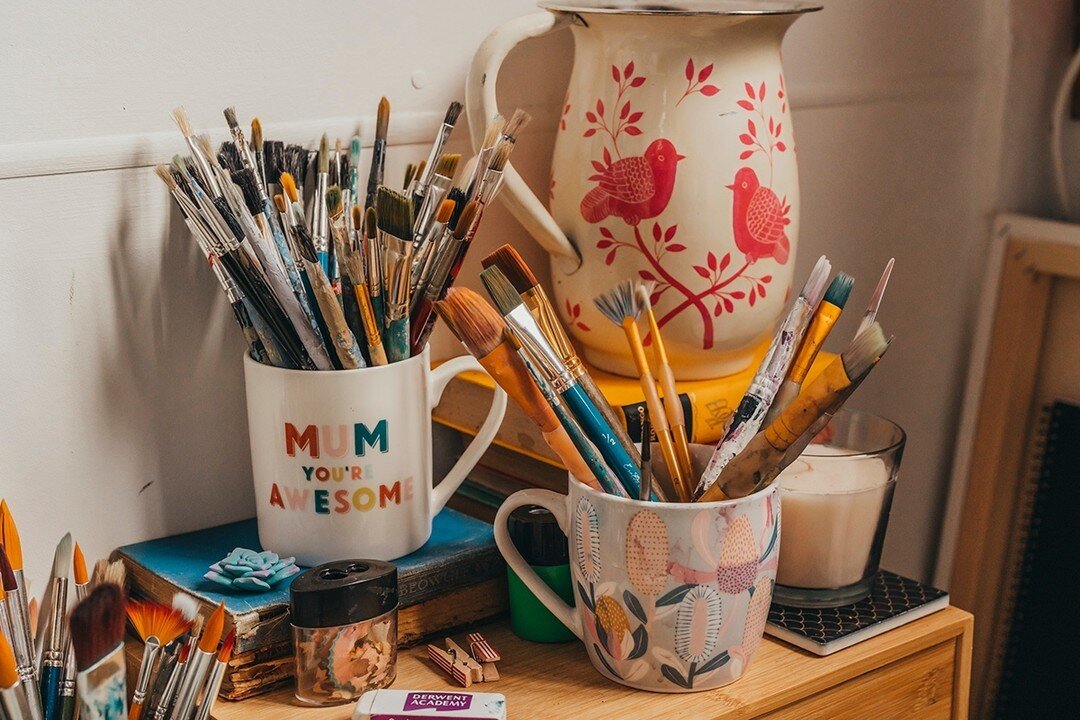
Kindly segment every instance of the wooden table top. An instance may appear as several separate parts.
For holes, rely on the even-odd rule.
[[[626,720],[646,717],[712,719],[755,718],[970,632],[972,617],[965,611],[950,607],[823,658],[766,636],[747,673],[737,682],[717,690],[674,695],[636,691],[608,681],[592,668],[583,646],[577,642],[551,645],[530,643],[514,637],[505,621],[480,626],[480,630],[504,656],[498,667],[501,678],[498,682],[475,684],[469,690],[505,694],[510,719],[541,718],[552,720],[560,718]],[[325,708],[309,708],[296,702],[289,687],[273,693],[238,702],[218,701],[211,715],[218,720],[345,720],[351,716],[354,704]],[[395,688],[417,690],[462,690],[431,664],[422,645],[400,651]],[[962,717],[966,717],[966,688],[958,700],[964,705]],[[966,684],[965,671],[960,668],[955,679]],[[465,633],[457,633],[454,638],[462,641]]]

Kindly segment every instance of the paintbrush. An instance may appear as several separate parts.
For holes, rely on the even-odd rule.
[[[134,629],[145,644],[130,707],[129,720],[139,720],[142,714],[144,704],[152,675],[158,665],[163,648],[171,643],[190,629],[191,623],[176,609],[153,602],[132,602],[127,605],[127,615]]]
[[[640,490],[640,470],[638,465],[623,449],[615,438],[613,430],[552,347],[535,319],[523,303],[520,296],[497,267],[490,267],[481,272],[481,278],[507,323],[544,378],[564,400],[588,439],[594,444],[628,496],[637,497]]]
[[[640,465],[640,453],[623,428],[619,419],[587,371],[572,344],[553,305],[531,270],[517,251],[509,245],[503,245],[482,260],[482,267],[497,267],[512,284],[540,326],[548,340],[584,391],[604,416],[608,425],[615,429],[616,439],[636,465]]]
[[[370,362],[374,366],[386,365],[388,362],[382,342],[379,324],[374,313],[368,280],[369,275],[365,266],[362,244],[364,214],[359,205],[353,205],[351,212],[354,229],[353,234],[357,239],[354,247],[347,249],[345,256],[346,272],[349,274],[359,311]]]
[[[223,112],[236,148],[236,152],[243,168],[251,171],[256,182],[261,198],[266,199],[266,191],[258,170],[262,163],[257,160],[254,152],[248,144],[242,130],[237,121],[234,107],[226,107]],[[261,137],[261,125],[259,128]]]
[[[820,302],[804,335],[784,381],[777,393],[763,422],[764,427],[769,424],[797,397],[815,359],[836,322],[839,318],[848,299],[855,279],[842,271],[833,279]]]
[[[189,629],[172,643],[165,647],[158,672],[144,708],[144,715],[152,713],[156,720],[162,720],[167,713],[184,670],[189,653],[201,632],[204,619],[199,615],[200,603],[193,597],[182,592],[175,592],[172,598],[171,607],[179,613],[189,625]]]
[[[664,462],[681,502],[687,502],[691,499],[693,489],[690,485],[690,479],[683,474],[675,450],[673,437],[665,417],[663,406],[656,389],[655,381],[650,371],[636,322],[641,310],[631,282],[625,281],[606,293],[596,296],[594,304],[607,319],[623,329],[637,370],[643,395],[654,422]]]
[[[677,457],[683,476],[688,479],[693,479],[693,470],[683,408],[676,384],[673,371],[669,363],[664,342],[660,328],[652,308],[651,299],[652,283],[647,286],[638,284],[635,294],[649,325],[649,331],[654,351],[654,360],[662,389],[665,414],[672,433]]]
[[[854,339],[847,349],[810,382],[796,400],[791,404],[763,431],[755,436],[735,460],[728,464],[712,486],[701,496],[701,501],[742,497],[762,487],[765,478],[774,478],[782,469],[781,464],[789,448],[801,438],[818,419],[850,394],[849,389],[872,369],[887,349],[888,343],[879,324],[875,323]]]
[[[309,281],[312,294],[315,298],[330,341],[330,345],[334,350],[341,369],[356,369],[366,366],[356,340],[346,321],[336,292],[325,274],[323,266],[318,262],[314,243],[306,228],[301,225],[293,225],[293,232],[296,237],[305,273]]]
[[[385,311],[383,340],[388,360],[392,363],[409,358],[409,328],[410,288],[413,246],[413,205],[406,196],[389,188],[380,187],[376,199],[376,212],[378,227],[378,240],[382,255],[385,298]]]
[[[190,654],[185,671],[177,691],[175,704],[170,716],[171,720],[190,720],[194,713],[196,700],[204,685],[217,651],[224,627],[224,605],[220,603],[207,620],[197,646]]]
[[[361,152],[361,140],[357,135],[351,138],[348,158],[349,162],[349,175],[348,179],[349,197],[351,206],[359,206],[363,210],[362,203],[362,199],[359,194],[359,168]]]
[[[328,277],[338,297],[339,305],[342,301],[342,292],[339,257],[336,246],[337,240],[333,238],[334,232],[333,228],[335,216],[339,218],[339,229],[344,233],[344,225],[343,218],[344,212],[343,196],[339,185],[331,184],[327,192],[325,201],[328,218],[328,233],[331,240],[328,251],[330,268]]]
[[[0,571],[6,595],[8,615],[11,631],[9,637],[15,654],[18,671],[24,691],[29,694],[28,701],[38,717],[42,715],[35,659],[35,647],[31,629],[27,587],[23,569],[23,556],[20,536],[9,506],[4,499],[0,505]]]
[[[424,170],[418,173],[415,181],[415,186],[410,194],[413,198],[414,206],[419,209],[430,191],[437,160],[439,159],[446,141],[452,132],[463,107],[460,102],[452,101],[446,112],[442,123],[436,132],[436,136],[428,157],[424,164]]]
[[[439,156],[434,173],[431,179],[426,193],[421,200],[414,222],[414,253],[419,252],[424,245],[432,240],[432,226],[435,216],[451,187],[461,155],[447,153]]]
[[[330,211],[330,229],[333,245],[334,267],[338,274],[338,285],[340,289],[339,302],[342,306],[347,323],[362,350],[366,350],[365,343],[359,342],[364,336],[364,328],[349,266],[352,253],[351,213],[345,212],[344,194],[332,186],[328,195],[328,204],[332,203]]]
[[[879,280],[863,318],[856,333],[856,336],[860,334],[876,320],[877,313],[893,269],[895,258],[890,258]]]
[[[29,703],[29,689],[24,687],[19,673],[15,656],[11,643],[6,635],[8,628],[4,627],[0,629],[0,716],[8,720],[43,720],[39,710]]]
[[[122,560],[110,561],[103,559],[95,563],[94,570],[91,580],[90,587],[91,592],[96,587],[106,584],[113,584],[124,589],[126,582],[126,569]]]
[[[385,305],[382,291],[383,287],[383,272],[381,248],[377,238],[377,218],[374,206],[370,206],[365,209],[363,228],[363,250],[365,258],[365,268],[368,279],[367,284],[373,312],[378,326],[380,330],[385,327]]]
[[[265,167],[265,145],[263,136],[261,123],[258,117],[254,117],[251,122],[252,145],[256,174],[263,189],[264,195],[269,196]]]
[[[74,651],[69,642],[68,651],[65,660],[64,674],[62,680],[60,693],[61,697],[61,719],[69,720],[75,715],[75,680],[77,669],[75,664]],[[86,598],[89,592],[89,586],[90,580],[85,559],[80,545],[76,542],[74,546],[72,567],[75,601],[80,602]]]
[[[388,127],[390,115],[390,104],[386,97],[382,97],[378,105],[375,136],[373,146],[371,165],[367,184],[364,208],[370,208],[375,206],[378,187],[383,184],[386,154]]]
[[[464,184],[465,199],[471,199],[482,174],[488,163],[489,157],[495,146],[501,140],[503,129],[506,124],[505,118],[500,114],[496,114],[489,122],[485,129],[485,136],[477,153],[468,163],[463,174],[469,180]]]
[[[321,138],[317,159],[318,167],[315,192],[312,207],[313,214],[310,229],[318,261],[327,277],[331,275],[329,248],[329,228],[326,202],[329,178],[329,153],[327,136],[324,132]]]
[[[404,173],[402,186],[403,192],[407,192],[415,177],[417,172],[418,166],[411,163],[407,163]]]
[[[410,347],[413,354],[417,354],[422,351],[428,340],[436,322],[435,303],[444,297],[446,292],[453,284],[459,271],[472,239],[477,216],[481,209],[480,203],[470,201],[450,235],[438,250],[429,281],[423,287],[423,295],[412,310]]]
[[[217,653],[216,657],[210,671],[205,690],[195,716],[195,720],[209,720],[211,711],[216,700],[235,645],[235,630],[229,633],[226,637]]]
[[[76,682],[80,708],[79,712],[80,720],[114,720],[127,716],[126,671],[123,640],[125,621],[125,604],[123,591],[116,584],[106,583],[93,589],[86,599],[77,604],[70,617],[71,635],[78,671]]]
[[[584,460],[531,376],[516,348],[508,341],[505,322],[500,314],[478,294],[468,288],[451,288],[447,293],[445,299],[436,303],[436,310],[452,332],[504,390],[539,428],[544,439],[574,477],[600,490],[594,474]]]
[[[444,199],[440,205],[435,217],[434,222],[429,225],[427,238],[420,242],[418,253],[414,262],[412,274],[412,306],[411,311],[415,311],[416,306],[422,296],[423,290],[430,282],[435,260],[448,237],[452,235],[452,231],[448,225],[456,204],[454,200]]]
[[[651,456],[652,430],[648,408],[639,405],[639,423],[641,430],[641,490],[637,499],[643,501],[648,500],[652,487],[652,479]]]
[[[788,314],[776,333],[747,391],[732,416],[727,427],[695,489],[695,497],[700,497],[714,482],[730,461],[742,451],[758,431],[783,380],[814,312],[825,290],[831,265],[825,256],[821,256]]]
[[[44,720],[61,720],[61,702],[60,693],[70,640],[67,625],[69,575],[72,564],[73,544],[71,534],[67,532],[58,544],[54,556],[49,594],[45,608],[48,620],[43,636],[40,672],[40,688]]]

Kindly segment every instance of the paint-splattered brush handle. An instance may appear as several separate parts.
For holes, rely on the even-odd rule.
[[[401,361],[410,358],[409,329],[410,325],[409,318],[406,316],[389,321],[383,339],[386,355],[390,363]]]

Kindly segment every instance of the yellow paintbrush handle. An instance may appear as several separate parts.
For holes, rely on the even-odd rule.
[[[603,492],[602,488],[592,472],[584,461],[564,428],[560,425],[550,432],[542,432],[542,435],[549,446],[559,457],[570,474],[580,481],[596,490]]]
[[[667,418],[673,433],[677,457],[683,476],[687,478],[693,478],[693,468],[690,454],[683,410],[678,394],[672,369],[667,363],[660,363],[658,370],[664,395],[663,400]],[[655,342],[658,336],[654,331],[653,336]]]
[[[842,356],[837,356],[818,376],[805,387],[803,391],[763,432],[764,440],[777,450],[784,451],[809,429],[815,420],[827,411],[836,400],[840,393],[851,384],[843,365]]]
[[[388,365],[388,360],[381,339],[370,296],[365,282],[358,283],[354,282],[354,291],[360,312],[370,359],[373,366]]]

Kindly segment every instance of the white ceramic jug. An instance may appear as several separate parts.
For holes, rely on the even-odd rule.
[[[798,232],[799,191],[791,117],[780,57],[781,40],[795,18],[820,6],[794,2],[683,1],[641,4],[580,0],[576,2],[541,2],[546,11],[514,20],[495,30],[477,50],[467,84],[467,108],[475,146],[496,111],[495,84],[501,62],[518,42],[569,26],[575,38],[575,59],[556,140],[549,193],[550,213],[513,170],[508,171],[502,197],[514,215],[551,255],[557,307],[592,365],[621,374],[636,374],[622,331],[596,311],[592,298],[627,278],[656,284],[651,297],[677,379],[715,378],[746,369],[758,342],[770,334],[792,290],[793,261]]]

